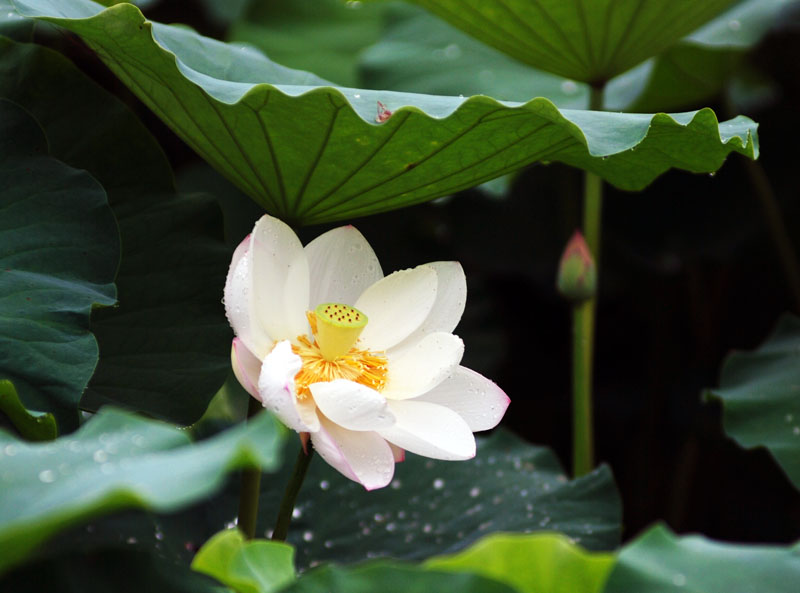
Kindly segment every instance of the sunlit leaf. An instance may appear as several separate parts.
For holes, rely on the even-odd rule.
[[[672,593],[691,592],[750,593],[755,592],[794,593],[800,580],[800,547],[757,546],[714,542],[701,536],[677,537],[663,526],[656,526],[622,549],[603,593]]]
[[[706,395],[718,398],[723,402],[723,423],[726,432],[744,448],[766,447],[778,462],[794,485],[800,489],[800,319],[792,316],[787,316],[782,319],[773,335],[754,352],[735,352],[725,360],[719,387],[708,391]]]
[[[209,575],[240,593],[271,593],[284,587],[296,578],[293,563],[294,549],[286,543],[260,540],[246,541],[241,531],[235,528],[220,532],[211,538],[198,552],[192,562],[192,568],[196,571]]]
[[[110,408],[105,408],[76,432],[46,444],[33,444],[22,442],[0,432],[0,547],[0,574],[22,561],[41,543],[58,532],[94,517],[106,515],[117,510],[136,507],[169,512],[210,495],[221,486],[227,473],[237,467],[258,465],[268,472],[279,465],[279,432],[271,416],[263,413],[248,422],[210,439],[192,444],[185,433],[174,427]]]
[[[0,428],[4,425],[2,416],[8,419],[13,430],[26,440],[37,441],[54,439],[57,435],[57,427],[54,416],[50,413],[32,412],[24,407],[12,383],[7,380],[0,380]]]
[[[616,560],[613,554],[607,553],[590,553],[575,545],[564,535],[549,533],[528,535],[514,534],[499,534],[486,537],[460,553],[450,556],[435,557],[425,562],[425,566],[437,570],[461,571],[478,574],[508,584],[520,593],[600,593]]]
[[[117,226],[102,187],[88,173],[71,168],[48,154],[47,139],[36,121],[18,105],[0,97],[0,281],[0,378],[12,381],[26,409],[38,412],[53,412],[62,431],[74,428],[78,420],[77,404],[97,364],[98,348],[95,338],[89,330],[89,315],[95,305],[113,305],[116,292],[113,282],[119,259],[119,240]]]
[[[216,42],[184,29],[147,22],[135,6],[123,4],[105,10],[88,0],[56,5],[46,0],[14,0],[20,11],[62,25],[82,36],[128,86],[202,156],[272,213],[294,223],[313,223],[353,217],[410,205],[465,189],[538,160],[556,160],[592,171],[621,188],[639,190],[672,166],[699,173],[717,170],[731,151],[756,157],[755,123],[742,117],[720,124],[711,110],[681,114],[653,115],[560,111],[547,99],[535,99],[521,106],[505,105],[487,97],[460,98],[337,88],[312,75],[279,67],[254,50]],[[383,124],[375,123],[380,111],[378,101],[393,113]]]
[[[537,68],[572,79],[593,83],[605,82],[662,51],[724,10],[734,0],[706,0],[702,2],[649,0],[634,2],[627,0],[540,0],[533,2],[526,0],[409,0],[433,12],[473,36],[517,59]]]
[[[226,376],[229,365],[230,332],[220,301],[231,250],[223,245],[220,209],[209,195],[176,196],[170,167],[158,143],[125,106],[90,80],[61,55],[40,46],[14,43],[0,39],[0,97],[6,96],[29,110],[47,133],[52,152],[70,165],[87,170],[104,186],[119,223],[123,247],[122,259],[117,280],[119,307],[93,312],[91,327],[100,345],[100,361],[81,405],[94,410],[104,403],[113,403],[186,425],[197,420]]]

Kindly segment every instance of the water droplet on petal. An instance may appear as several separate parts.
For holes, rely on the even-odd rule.
[[[41,482],[46,483],[53,483],[56,479],[56,475],[54,471],[50,469],[47,469],[42,471],[38,474],[38,478]]]

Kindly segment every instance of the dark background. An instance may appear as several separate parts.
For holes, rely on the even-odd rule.
[[[769,335],[781,315],[799,308],[790,290],[744,158],[734,154],[714,177],[671,171],[642,193],[625,193],[606,186],[596,349],[595,416],[597,460],[611,465],[623,499],[625,541],[656,520],[664,520],[679,533],[700,532],[712,538],[750,542],[789,542],[800,538],[800,496],[765,450],[743,451],[722,433],[720,405],[702,402],[703,389],[717,385],[723,358],[734,349],[753,349]],[[457,332],[468,346],[463,363],[494,379],[513,399],[503,424],[534,443],[552,446],[566,467],[570,467],[570,307],[555,291],[556,266],[563,246],[580,221],[582,172],[559,165],[535,166],[520,173],[506,199],[491,198],[476,190],[428,204],[353,221],[372,244],[386,272],[440,259],[457,259],[465,268],[469,289],[467,309]],[[800,78],[797,63],[800,52],[800,30],[789,25],[772,33],[750,57],[756,68],[774,81],[774,100],[745,113],[760,123],[761,165],[776,193],[787,232],[797,249],[800,226],[797,135],[800,130]],[[181,180],[203,169],[199,158],[113,78],[78,40],[60,38],[61,47],[94,78],[125,99],[159,139]],[[224,28],[207,17],[198,3],[164,2],[146,13],[153,21],[186,23],[206,35],[224,37]],[[217,180],[220,199],[244,211],[241,217],[250,224],[261,211]],[[729,117],[721,99],[686,108],[712,107],[721,119]],[[310,227],[299,232],[305,243],[328,227]],[[246,231],[229,239],[234,245]]]

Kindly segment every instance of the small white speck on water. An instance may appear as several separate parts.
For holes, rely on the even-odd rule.
[[[38,475],[38,479],[44,483],[53,483],[56,479],[56,474],[52,469],[47,469],[41,471]]]
[[[130,544],[134,544],[138,543],[138,541],[135,537],[131,536],[132,537],[127,538],[126,543]]]
[[[391,482],[391,488],[395,490],[397,490],[401,488],[402,484],[400,480],[399,480],[396,479]]]
[[[302,511],[301,509],[297,507],[293,509],[292,514],[292,518],[295,519],[299,519],[302,515]]]
[[[793,414],[789,413],[785,415],[785,422],[790,423],[792,422],[794,418]]]
[[[424,524],[422,529],[424,533],[430,533],[432,530],[432,525],[427,523],[425,524]]]
[[[308,542],[312,541],[314,537],[313,532],[309,531],[305,531],[302,536],[304,541]]]
[[[795,426],[792,431],[794,433],[792,434],[796,436],[800,435],[800,426]]]
[[[333,546],[333,542],[330,540],[326,540],[323,544],[323,546],[327,549],[331,549]]]
[[[479,487],[474,487],[470,489],[469,494],[470,498],[475,498],[479,496],[481,491]]]
[[[358,99],[362,96],[359,94],[355,94],[352,96],[356,99]]]
[[[433,481],[433,488],[437,490],[441,490],[444,487],[445,483],[443,479],[439,478],[438,478]]]
[[[324,491],[327,491],[330,487],[330,483],[326,480],[322,480],[319,485],[320,489]]]

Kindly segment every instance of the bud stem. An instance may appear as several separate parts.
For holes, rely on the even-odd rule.
[[[596,300],[596,295],[581,303],[573,305],[573,359],[572,363],[573,385],[573,472],[574,476],[584,475],[593,469],[594,463],[592,387]],[[583,233],[590,252],[594,256],[599,275],[602,198],[603,194],[602,180],[596,175],[586,170],[584,180],[584,200]],[[590,86],[590,110],[602,110],[603,87]]]

